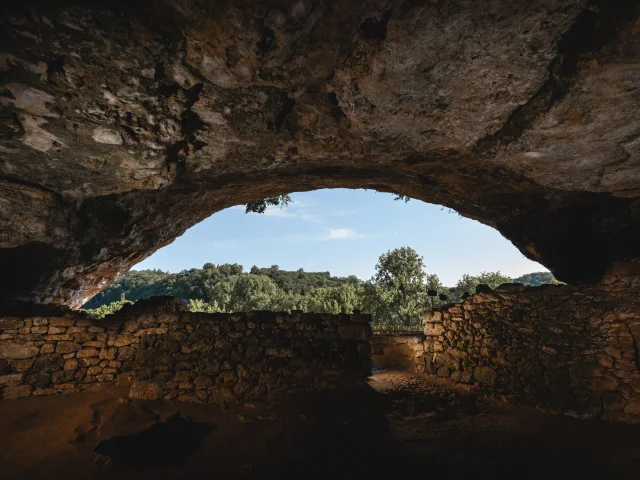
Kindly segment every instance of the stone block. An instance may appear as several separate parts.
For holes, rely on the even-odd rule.
[[[492,386],[496,385],[497,375],[495,370],[489,367],[476,367],[473,374],[474,377],[477,382]]]
[[[50,334],[60,334],[67,333],[67,328],[63,327],[61,327],[50,326],[48,329],[47,333]]]
[[[59,341],[56,346],[56,353],[66,354],[75,352],[80,351],[82,347],[78,344],[74,342],[70,341]]]
[[[96,338],[96,334],[87,333],[85,332],[80,332],[82,333],[77,333],[73,335],[73,338],[75,342],[79,343],[83,343],[85,342],[94,340]]]
[[[350,321],[354,323],[370,323],[372,320],[372,316],[369,314],[356,313],[349,315]]]
[[[56,385],[60,384],[64,384],[73,380],[75,372],[70,370],[63,370],[61,371],[53,372],[51,376],[51,381]]]
[[[625,414],[640,416],[640,396],[634,396],[629,400],[624,409]]]
[[[0,317],[0,330],[13,329],[17,329],[21,328],[25,326],[25,322],[21,318],[13,317]]]
[[[79,365],[78,360],[74,359],[70,359],[66,361],[64,365],[64,370],[68,370],[67,371],[71,370],[75,370],[77,369]]]
[[[338,334],[342,340],[360,340],[367,341],[371,338],[372,334],[371,326],[367,322],[362,324],[355,324],[339,326],[338,329]]]
[[[99,353],[98,349],[92,348],[86,348],[77,352],[77,358],[79,358],[98,357]]]
[[[44,371],[49,372],[62,369],[64,364],[63,358],[58,354],[51,354],[38,357],[35,363],[34,369],[40,371]]]
[[[163,335],[168,333],[168,329],[165,327],[161,327],[157,328],[151,328],[141,329],[134,334],[138,337],[145,335]]]
[[[445,331],[445,329],[443,325],[438,323],[425,323],[424,330],[424,334],[427,336],[437,336],[442,335]]]
[[[100,362],[99,358],[94,357],[91,357],[87,358],[83,358],[79,359],[79,363],[80,367],[88,367],[96,365]]]
[[[50,374],[43,372],[37,372],[27,376],[25,379],[25,383],[30,385],[38,389],[44,389],[50,386],[51,382],[51,378]]]
[[[99,357],[100,358],[102,359],[113,360],[118,357],[118,349],[114,347],[115,348],[107,348],[100,350]]]
[[[595,377],[591,378],[587,383],[587,388],[593,391],[597,392],[616,391],[620,383],[619,379],[612,375],[607,375]]]
[[[24,343],[12,341],[0,341],[0,358],[7,359],[24,359],[36,356],[40,352],[40,347],[35,343],[28,342]]]
[[[10,361],[12,369],[17,372],[22,373],[26,372],[34,365],[35,358],[31,358],[29,359],[15,359]]]
[[[49,324],[50,326],[59,327],[70,327],[74,325],[74,321],[72,319],[66,318],[50,318],[49,320]]]
[[[16,399],[26,397],[31,395],[32,391],[32,387],[29,385],[22,385],[16,386],[6,387],[3,391],[3,398],[6,400]]]
[[[4,375],[0,376],[0,388],[7,387],[16,386],[21,384],[23,380],[23,374],[10,374],[8,375]]]
[[[425,312],[424,317],[424,323],[441,323],[443,320],[443,313],[439,311],[434,311],[430,312]]]
[[[126,346],[133,344],[137,342],[137,339],[135,335],[128,333],[124,333],[122,334],[116,335],[113,346],[117,347],[121,347]]]
[[[69,341],[71,338],[71,336],[67,334],[55,334],[51,335],[45,335],[44,338],[45,341]]]

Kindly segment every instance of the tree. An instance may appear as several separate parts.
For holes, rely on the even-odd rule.
[[[512,283],[512,278],[503,275],[499,272],[483,272],[477,276],[473,276],[466,274],[462,277],[451,291],[452,300],[457,301],[461,301],[464,294],[474,294],[476,290],[477,285],[481,284],[485,284],[492,288],[495,288],[500,285],[506,283]]]
[[[276,284],[268,277],[263,275],[242,274],[240,275],[232,275],[215,284],[208,295],[211,301],[216,301],[222,310],[226,312],[243,312],[255,310],[269,310],[272,298],[276,296],[279,290]]]
[[[534,272],[532,273],[526,274],[512,280],[515,281],[514,282],[532,286],[539,286],[545,284],[559,284],[563,283],[555,279],[554,275],[550,272]]]
[[[371,280],[365,286],[365,301],[366,307],[374,316],[374,321],[378,323],[393,324],[409,326],[422,324],[424,311],[432,309],[431,300],[427,294],[427,290],[433,286],[437,288],[441,284],[435,275],[429,277],[430,286],[425,283],[426,277],[425,268],[422,257],[414,250],[408,247],[402,247],[381,255],[376,266],[376,273]]]
[[[125,299],[125,295],[123,292],[119,301],[112,302],[108,304],[102,305],[94,309],[89,309],[85,310],[90,316],[96,319],[102,319],[106,316],[114,313],[120,310],[124,305],[133,303],[134,302]]]
[[[245,213],[264,213],[269,206],[274,206],[279,205],[281,208],[289,205],[292,201],[291,197],[286,194],[269,197],[259,200],[247,203],[246,206]]]
[[[306,295],[305,310],[312,312],[323,313],[352,313],[354,309],[361,309],[363,305],[363,287],[359,285],[348,284],[345,284],[333,287],[320,287],[316,288]]]
[[[216,301],[212,303],[207,303],[200,299],[195,300],[191,299],[188,306],[189,311],[194,312],[213,313],[217,313],[221,311]]]

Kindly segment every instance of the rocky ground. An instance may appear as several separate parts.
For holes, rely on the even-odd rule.
[[[290,478],[385,478],[402,474],[436,478],[494,478],[515,479],[562,478],[637,479],[640,468],[640,427],[552,416],[530,409],[499,404],[437,379],[426,380],[398,371],[375,371],[369,386],[360,390],[299,397],[273,407],[247,403],[241,406],[207,406],[183,403],[146,403],[125,401],[125,388],[100,389],[70,396],[38,397],[0,402],[0,478],[201,478]]]

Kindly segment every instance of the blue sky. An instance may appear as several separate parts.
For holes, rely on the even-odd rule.
[[[394,200],[391,194],[360,190],[334,189],[292,194],[293,202],[286,208],[272,207],[263,214],[245,214],[243,206],[232,207],[217,213],[188,230],[186,233],[133,268],[138,269],[159,269],[172,272],[201,266],[205,263],[240,263],[248,271],[253,265],[268,267],[274,264],[285,270],[328,271],[337,276],[355,275],[367,280],[373,275],[378,257],[387,250],[409,245],[422,255],[428,272],[437,274],[445,286],[453,286],[464,273],[477,274],[483,271],[499,271],[512,277],[535,271],[547,271],[544,267],[527,259],[497,231],[478,222],[464,218],[446,208],[413,199],[407,203]]]

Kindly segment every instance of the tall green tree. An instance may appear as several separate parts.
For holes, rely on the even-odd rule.
[[[276,284],[268,277],[264,275],[241,274],[228,276],[214,285],[212,289],[208,292],[208,296],[211,302],[215,301],[224,312],[242,312],[254,310],[270,310],[272,299],[276,296],[279,290]]]
[[[408,247],[402,247],[381,255],[376,266],[376,272],[372,279],[365,286],[365,308],[373,314],[375,323],[382,323],[409,326],[422,324],[424,311],[432,309],[431,301],[427,293],[431,284],[437,289],[441,284],[435,275],[429,276],[430,285],[426,284],[427,277],[422,257],[414,250]]]

